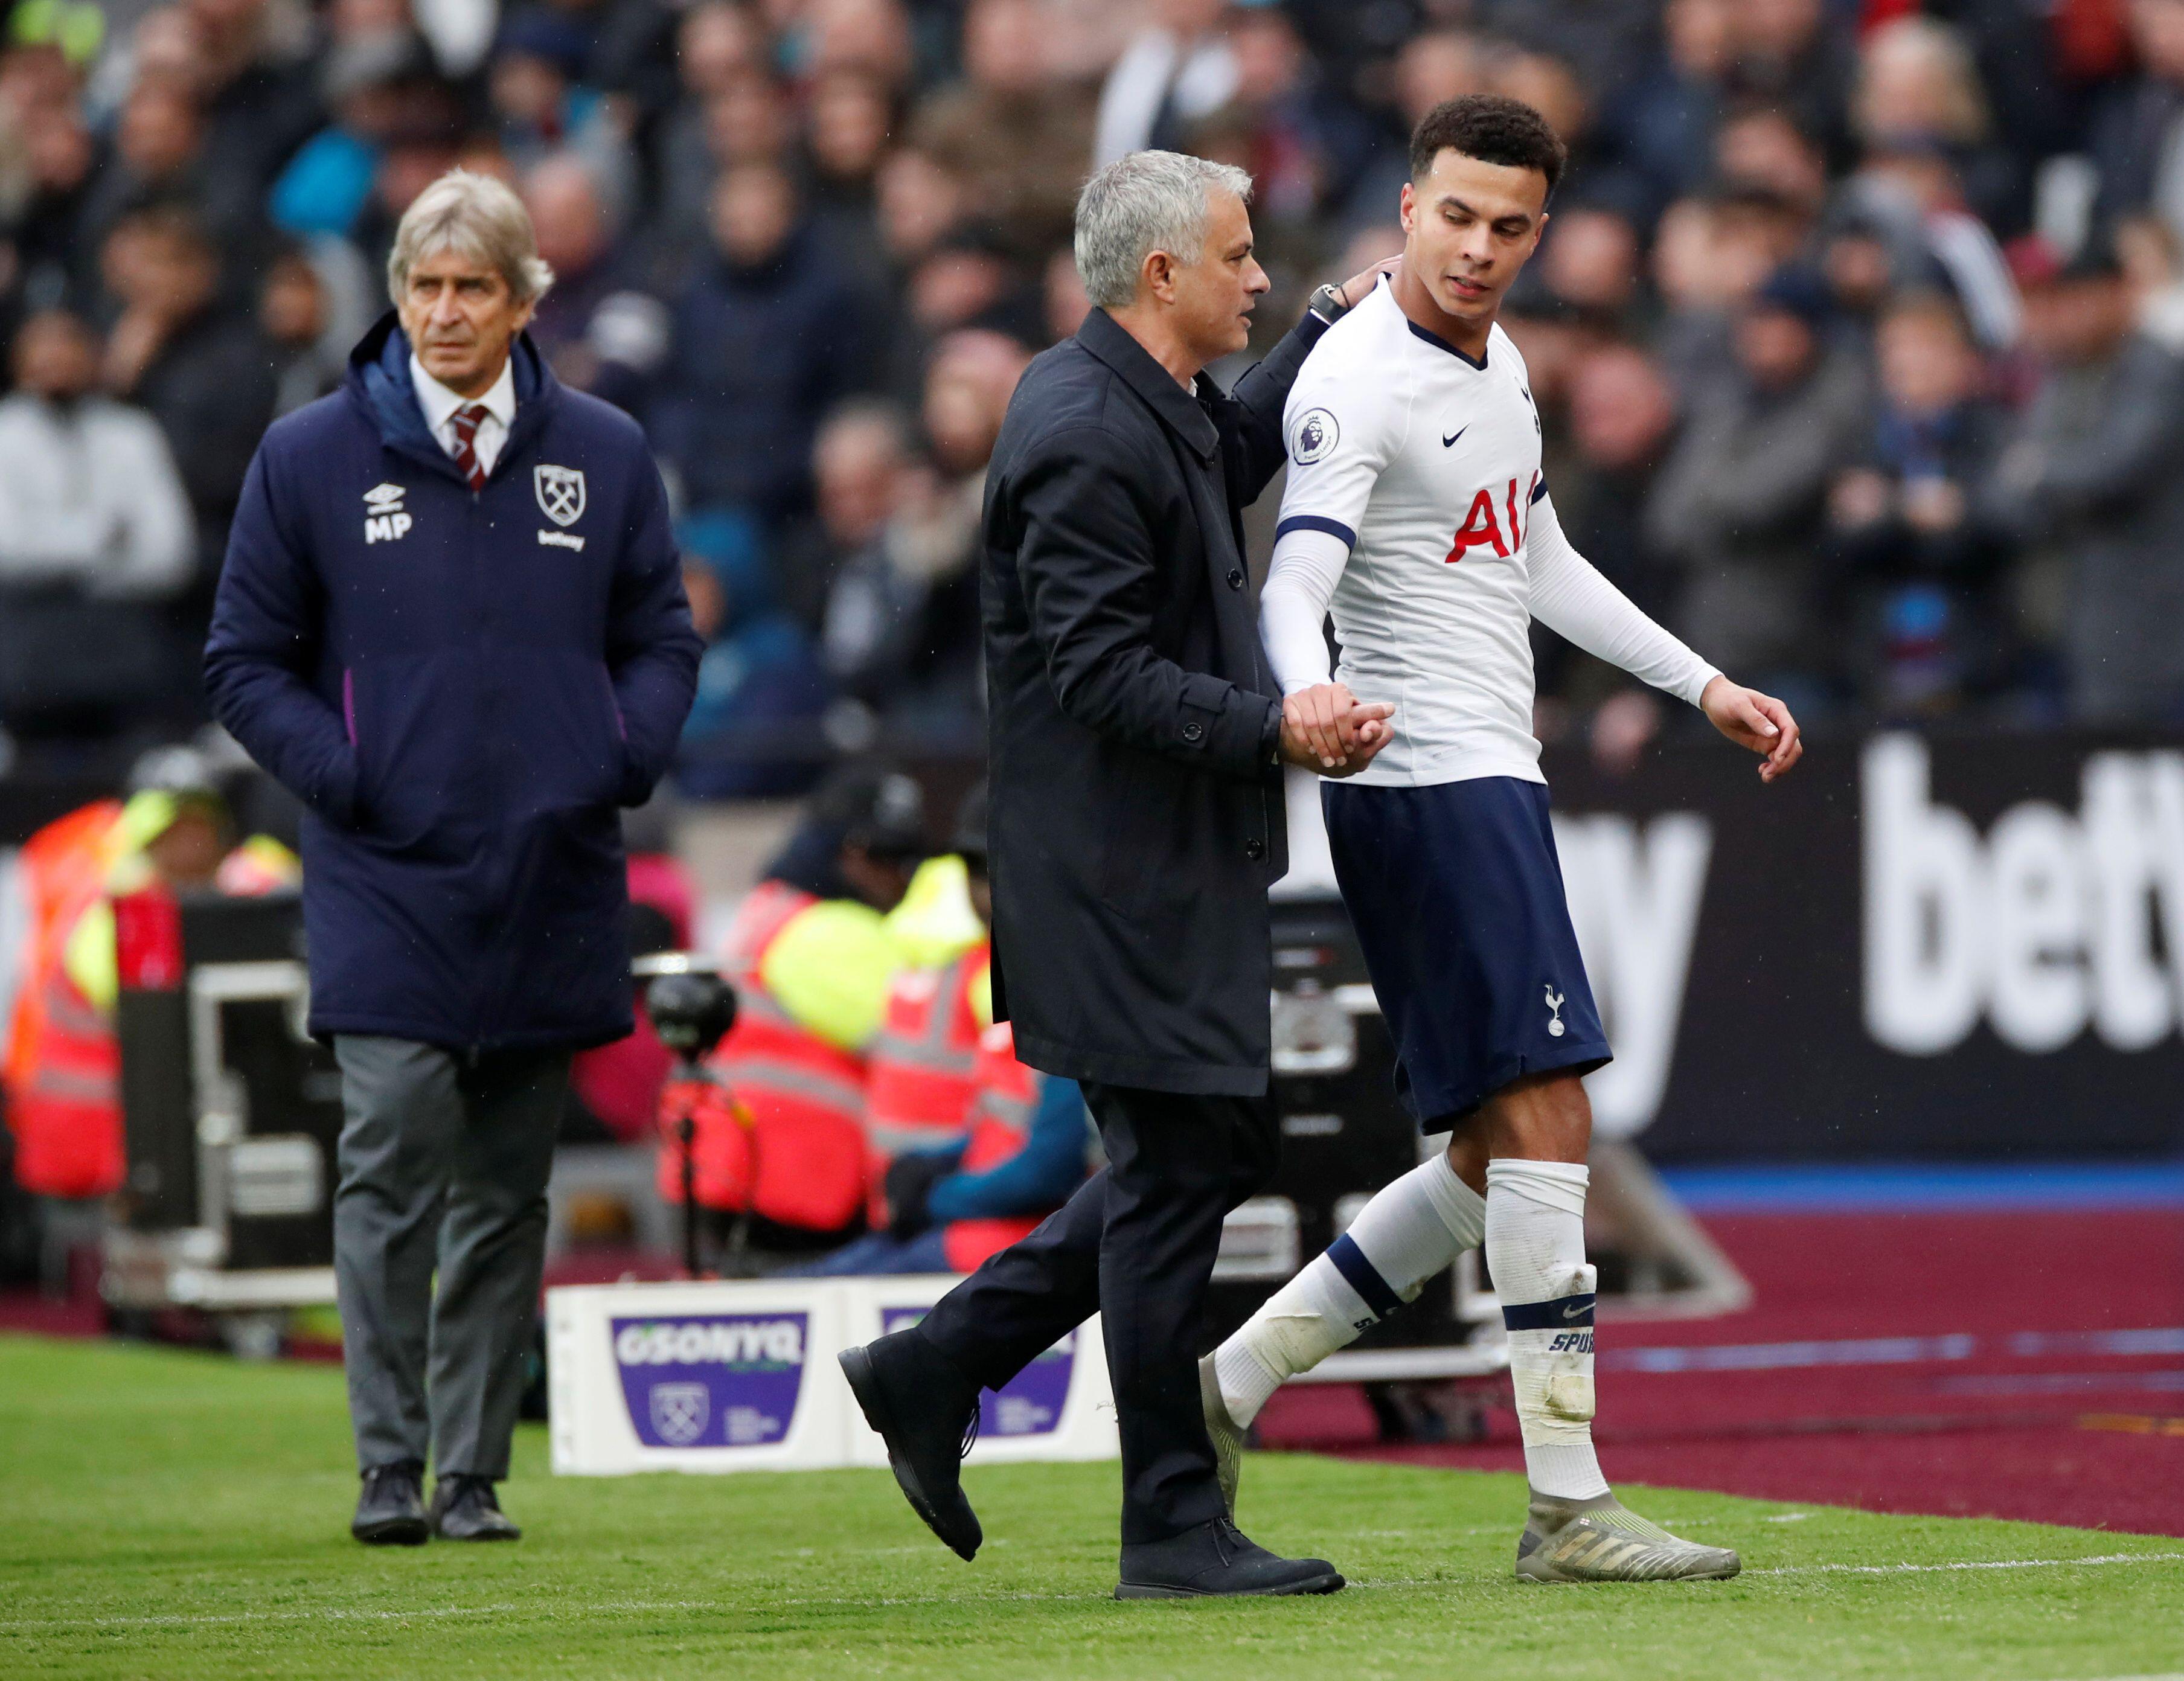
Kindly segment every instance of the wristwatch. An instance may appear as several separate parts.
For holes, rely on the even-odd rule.
[[[1312,295],[1308,302],[1308,311],[1329,326],[1339,320],[1351,306],[1343,301],[1342,294],[1335,285],[1327,284],[1318,288]]]

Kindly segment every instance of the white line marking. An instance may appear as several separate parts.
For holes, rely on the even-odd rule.
[[[1769,1567],[1744,1572],[1747,1575],[1791,1575],[1814,1573],[1849,1573],[1879,1575],[1971,1571],[2089,1567],[2184,1561],[2184,1552],[2139,1554],[2113,1554],[2072,1558],[1955,1561],[1933,1564],[1901,1563],[1881,1565],[1857,1565],[1837,1563]]]
[[[476,1606],[426,1606],[394,1611],[329,1607],[254,1612],[8,1619],[0,1622],[0,1634],[47,1634],[64,1629],[176,1628],[304,1621],[347,1621],[386,1623],[513,1614],[533,1609],[525,1605],[500,1603]],[[2184,1561],[2184,1552],[2086,1556],[2082,1557],[1872,1565],[1828,1564],[1767,1567],[1743,1572],[1747,1578],[1835,1573],[1888,1575],[1971,1571],[2081,1567]],[[1109,1600],[1111,1594],[1022,1591],[985,1594],[837,1597],[777,1596],[775,1602],[788,1606],[872,1607],[973,1604],[983,1601],[1095,1602]],[[736,1604],[695,1600],[621,1600],[559,1606],[582,1613],[647,1615],[669,1611],[716,1611],[726,1615],[741,1611]],[[1431,1578],[1351,1579],[1351,1588],[1375,1590],[1448,1587],[1472,1580],[1467,1573]],[[2183,1673],[2109,1678],[2106,1681],[2184,1681]]]

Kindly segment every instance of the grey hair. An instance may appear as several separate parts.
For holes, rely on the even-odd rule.
[[[538,256],[530,214],[516,194],[500,180],[457,168],[438,177],[421,193],[402,216],[387,261],[387,280],[391,298],[400,305],[411,268],[429,254],[446,249],[492,266],[502,275],[516,301],[535,303],[554,281],[552,268]]]
[[[1253,184],[1248,173],[1238,167],[1159,149],[1126,153],[1094,173],[1079,194],[1075,212],[1074,257],[1090,303],[1109,309],[1127,305],[1134,298],[1144,260],[1153,250],[1165,251],[1183,263],[1195,262],[1202,253],[1210,215],[1209,195],[1217,191],[1230,192],[1248,203]]]

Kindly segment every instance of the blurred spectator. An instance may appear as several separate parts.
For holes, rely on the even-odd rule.
[[[555,284],[538,305],[528,331],[561,380],[634,412],[667,353],[668,314],[665,306],[638,287],[627,246],[619,244],[595,169],[583,155],[570,152],[552,154],[533,167],[523,181],[522,197],[532,220],[541,257],[554,270]]]
[[[1633,344],[1613,342],[1600,346],[1576,364],[1568,393],[1568,443],[1547,467],[1557,511],[1572,545],[1646,611],[1662,617],[1669,602],[1667,566],[1647,532],[1643,515],[1652,486],[1674,440],[1677,418],[1674,394],[1658,365]],[[1585,655],[1559,637],[1535,633],[1535,652],[1541,688],[1557,705],[1597,704],[1593,750],[1602,764],[1619,772],[1632,768],[1638,753],[1660,730],[1663,716],[1651,691],[1631,687],[1621,673]]]
[[[2144,330],[2112,244],[2101,242],[2036,290],[2028,302],[2028,337],[2050,370],[1998,465],[1990,487],[1992,516],[2051,548],[2049,566],[2068,571],[2061,631],[2069,709],[2076,718],[2103,721],[2184,720],[2184,639],[2176,633],[2184,607],[2184,364],[2176,340]]]
[[[822,414],[872,379],[874,359],[869,307],[855,291],[848,268],[829,250],[805,213],[797,189],[780,165],[747,162],[724,171],[712,203],[712,249],[673,306],[667,363],[651,418],[655,447],[678,470],[691,508],[736,509],[766,520],[798,514],[809,505],[811,444]]]
[[[1736,317],[1733,372],[1702,398],[1649,504],[1646,518],[1652,540],[1681,571],[1674,621],[1686,638],[1730,667],[1769,673],[1768,683],[1797,691],[1808,709],[1817,698],[1811,678],[1830,671],[1828,629],[1818,615],[1812,534],[1818,526],[1830,481],[1853,454],[1867,401],[1866,372],[1853,348],[1827,337],[1829,308],[1824,284],[1808,270],[1779,270]]]
[[[749,798],[798,793],[809,787],[822,768],[809,725],[824,712],[832,691],[806,632],[775,599],[771,573],[753,527],[733,515],[716,513],[687,519],[677,532],[685,557],[683,577],[696,628],[708,643],[699,667],[696,699],[684,731],[676,781],[684,793],[700,798]]]
[[[913,126],[915,143],[976,195],[984,218],[1021,253],[1034,257],[1071,238],[1076,194],[1089,169],[1091,112],[1077,91],[1047,76],[1044,18],[1036,0],[972,0],[963,16],[963,81],[933,96]]]
[[[1998,455],[2004,418],[1983,393],[1984,368],[1959,313],[1947,298],[1927,292],[1901,296],[1881,312],[1876,337],[1880,400],[1862,455],[1830,487],[1829,520],[1844,575],[1840,615],[1854,628],[1869,694],[1882,710],[1897,715],[1943,710],[1958,704],[1968,688],[1992,682],[2000,661],[1993,582],[2007,550],[1972,503]]]
[[[711,111],[715,101],[746,80],[767,75],[767,50],[763,30],[752,9],[728,0],[707,0],[685,12],[677,32],[677,68],[682,97],[661,121],[656,142],[662,220],[677,233],[703,230],[708,186],[715,166]]]
[[[1825,0],[1736,0],[1731,10],[1737,50],[1732,84],[1737,90],[1776,101],[1796,113],[1801,128],[1819,138],[1833,165],[1847,162],[1849,154],[1847,103],[1855,64],[1850,30],[1830,25]]]
[[[160,428],[141,409],[99,396],[98,339],[82,320],[56,309],[31,316],[13,345],[14,394],[0,401],[0,723],[18,735],[67,727],[114,728],[146,721],[177,673],[181,655],[142,604],[175,595],[192,576],[196,537],[181,484]]]
[[[1401,128],[1398,142],[1384,148],[1379,160],[1364,170],[1347,196],[1344,214],[1346,229],[1353,233],[1363,226],[1390,224],[1396,219],[1401,188],[1409,179],[1407,146],[1399,143],[1435,106],[1461,95],[1489,90],[1488,61],[1490,56],[1476,36],[1462,30],[1428,29],[1408,41],[1396,56],[1393,68],[1396,111]]]
[[[583,81],[593,44],[592,34],[572,10],[532,6],[504,19],[489,67],[488,92],[501,150],[520,171],[565,148],[582,157],[596,172],[612,202],[627,202],[634,189],[634,171],[619,116],[605,99]]]
[[[1555,211],[1540,253],[1540,288],[1546,296],[1599,325],[1619,329],[1630,326],[1640,300],[1640,238],[1629,217],[1613,206],[1579,201]]]
[[[1254,225],[1263,242],[1268,231],[1308,239],[1318,219],[1373,159],[1380,140],[1362,112],[1327,83],[1306,53],[1294,21],[1278,7],[1242,8],[1233,15],[1227,35],[1237,75],[1233,97],[1217,111],[1184,127],[1195,150],[1212,157],[1211,136],[1234,136],[1233,161],[1252,175]]]
[[[1544,244],[1507,311],[1540,398],[1566,520],[1592,485],[1591,547],[1674,611],[1714,613],[1802,684],[1902,712],[1951,707],[2013,718],[2061,708],[2068,644],[2081,703],[2108,710],[2089,648],[2108,595],[2150,600],[2158,566],[2111,579],[1981,459],[1994,431],[2072,441],[2061,415],[2120,424],[2094,397],[2184,341],[2174,248],[2184,231],[2184,0],[1911,5],[1898,0],[1414,0],[1368,6],[1306,0],[69,0],[16,8],[0,50],[0,337],[58,304],[97,323],[107,388],[159,421],[190,498],[201,561],[221,541],[247,448],[266,419],[321,392],[373,314],[393,226],[422,186],[458,161],[520,185],[559,280],[531,331],[563,378],[638,415],[694,529],[735,530],[700,566],[720,620],[702,714],[716,741],[777,681],[801,710],[847,688],[833,724],[953,741],[976,716],[976,610],[961,531],[1021,348],[1068,336],[1086,309],[1069,249],[1073,195],[1094,161],[1145,143],[1198,150],[1251,171],[1258,250],[1284,295],[1390,249],[1410,127],[1445,98],[1491,89],[1538,104],[1573,148]],[[909,417],[881,539],[844,540],[811,482],[822,419],[873,392]],[[1752,341],[1797,337],[1760,288],[1789,266],[1821,276],[1826,320],[1802,373],[1760,377]],[[1593,667],[1542,652],[1547,700],[1612,709],[1595,739],[1618,763],[1658,716],[1597,687]],[[2126,264],[2135,328],[2096,354],[2056,322],[2093,314],[2080,246]],[[2108,501],[2090,511],[2111,554],[2151,553],[2149,534]],[[1838,432],[1838,397],[1877,387],[1877,406]],[[1958,374],[1970,393],[1927,403],[1921,383]],[[2042,292],[2042,330],[2028,331],[2020,285]],[[1792,514],[1752,500],[1779,476]],[[1746,424],[1784,448],[1736,447]],[[2115,706],[2160,710],[2138,687]],[[1931,520],[1960,492],[1963,522]],[[1757,579],[1765,610],[1735,601]]]
[[[1844,194],[1890,242],[1892,274],[1900,284],[1944,284],[1954,292],[1980,344],[1989,349],[2004,349],[2014,342],[2021,328],[2021,308],[2014,281],[1994,235],[1964,204],[1956,167],[1944,148],[1915,139],[1875,148]]]
[[[0,192],[0,238],[14,248],[14,285],[41,304],[89,301],[96,293],[96,246],[80,233],[84,209],[94,188],[97,152],[86,126],[77,112],[64,104],[36,112],[11,111],[0,101],[0,119],[11,119],[20,151],[13,159],[8,191]],[[0,278],[0,296],[9,289],[7,278]]]
[[[270,189],[270,214],[278,226],[296,236],[353,234],[369,207],[387,145],[412,109],[409,91],[424,73],[421,46],[406,30],[377,31],[336,43],[320,73],[322,95],[335,121],[310,136],[288,160]]]
[[[2184,153],[2179,151],[2180,119],[2184,119],[2184,0],[2133,0],[2124,8],[2137,64],[2137,74],[2122,80],[2107,95],[2087,136],[2090,154],[2098,174],[2100,213],[2104,221],[2138,210],[2150,210],[2184,237]]]
[[[241,240],[258,225],[260,184],[246,177],[212,175],[209,170],[203,120],[187,87],[167,79],[140,80],[120,114],[107,159],[75,223],[75,237],[93,244],[101,242],[122,215],[160,202],[188,204],[212,237],[223,243]]]
[[[347,345],[323,279],[301,247],[289,245],[274,257],[259,295],[257,322],[271,350],[276,377],[275,414],[286,414],[332,391],[341,383],[345,369]]]
[[[1776,104],[1746,104],[1725,116],[1713,136],[1713,162],[1717,178],[1725,185],[1751,188],[1774,197],[1808,221],[1819,215],[1830,198],[1830,185],[1825,157],[1814,138],[1802,128],[1790,112]]]
[[[208,583],[237,504],[248,465],[274,409],[276,389],[269,348],[249,315],[223,308],[218,299],[219,259],[215,248],[187,211],[156,208],[129,215],[109,234],[102,253],[105,285],[121,306],[106,344],[105,377],[109,388],[147,409],[161,426],[179,467],[198,526],[198,549]]]
[[[1650,193],[1649,209],[1655,214],[1675,198],[1694,193],[1705,184],[1713,150],[1713,132],[1724,110],[1727,83],[1736,55],[1735,0],[1668,0],[1663,8],[1660,58],[1628,86],[1603,120],[1618,152],[1641,176]]]
[[[1930,18],[1903,15],[1878,27],[1863,44],[1850,115],[1852,130],[1864,150],[1928,147],[1941,150],[1950,160],[1968,209],[2004,239],[2024,229],[2029,209],[2028,184],[2016,159],[1995,139],[1992,111],[1967,42],[1954,29]]]
[[[833,418],[820,440],[817,470],[830,577],[822,623],[822,646],[827,670],[857,711],[846,726],[855,736],[881,719],[930,746],[961,748],[974,743],[983,714],[976,558],[984,467],[1027,353],[1020,344],[1000,334],[975,331],[954,335],[938,348],[921,411],[930,459],[915,459],[905,420],[886,404],[855,404]]]
[[[1090,167],[1099,167],[1127,153],[1149,147],[1174,149],[1186,125],[1217,110],[1237,92],[1240,77],[1238,61],[1223,26],[1228,0],[1152,0],[1145,26],[1129,41],[1111,70],[1100,92]]]

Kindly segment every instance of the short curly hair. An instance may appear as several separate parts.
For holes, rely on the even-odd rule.
[[[1410,142],[1410,170],[1413,182],[1429,172],[1440,151],[1451,148],[1466,156],[1494,164],[1537,170],[1544,175],[1550,196],[1558,183],[1567,162],[1567,148],[1544,117],[1535,108],[1509,97],[1471,93],[1435,106],[1418,124]]]

